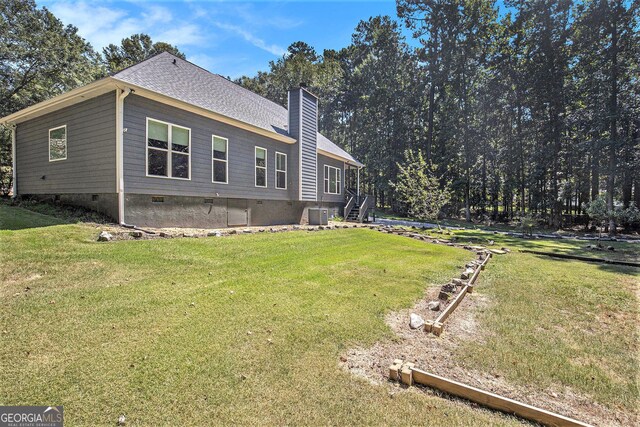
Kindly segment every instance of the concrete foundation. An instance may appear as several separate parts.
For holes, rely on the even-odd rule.
[[[125,223],[143,227],[167,227],[214,228],[295,224],[308,224],[308,208],[323,207],[328,208],[330,218],[337,215],[341,215],[343,204],[333,202],[327,203],[278,200],[265,200],[197,197],[187,196],[154,196],[142,194],[125,194]]]
[[[142,227],[150,227],[215,228],[296,224],[308,224],[308,208],[322,207],[329,209],[329,217],[342,216],[344,204],[333,202],[308,202],[277,200],[264,200],[183,196],[155,196],[143,194],[125,194],[125,223]],[[72,206],[78,206],[101,213],[116,222],[118,221],[118,205],[117,194],[42,194],[24,195],[20,197]]]
[[[118,202],[116,193],[72,193],[70,194],[21,194],[19,197],[23,199],[30,199],[50,203],[72,206],[79,206],[99,213],[117,222],[118,214]]]

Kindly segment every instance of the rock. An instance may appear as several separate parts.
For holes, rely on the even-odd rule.
[[[507,247],[502,247],[501,250],[507,253],[510,253],[511,252],[510,249],[506,248]]]
[[[506,254],[507,252],[503,250],[493,249],[489,249],[491,253],[496,254]]]
[[[295,230],[299,230],[302,228],[298,225],[293,225],[292,229]]]
[[[278,232],[278,229],[272,227],[273,228],[271,228],[268,230],[272,233],[274,233]]]
[[[438,294],[438,299],[443,301],[447,301],[450,299],[451,295],[451,294],[446,292],[440,291],[439,296]]]
[[[607,250],[611,251],[615,251],[615,248],[613,246],[609,246],[608,245]]]
[[[442,292],[451,293],[455,292],[457,287],[456,285],[452,283],[449,283],[442,286],[441,289]]]
[[[219,231],[212,231],[207,234],[208,237],[221,237],[222,235],[223,234]]]
[[[170,234],[165,232],[160,232],[159,235],[160,237],[165,238],[171,238],[174,237]]]
[[[124,426],[126,423],[126,417],[124,415],[120,415],[118,419],[118,423],[116,423],[120,426]]]
[[[466,280],[467,280],[474,274],[474,270],[470,268],[467,268],[461,275],[461,279]]]
[[[259,228],[258,231],[260,233],[262,233],[266,231],[265,228]]]
[[[109,233],[107,231],[103,231],[99,234],[98,239],[98,241],[102,241],[100,242],[107,241],[111,241],[113,238],[113,236]]]
[[[195,237],[195,235],[190,233],[184,233],[183,232],[182,237],[187,238],[191,238]]]
[[[228,234],[236,234],[239,232],[235,229],[230,229],[232,230],[229,230]]]
[[[464,286],[464,281],[458,278],[453,278],[451,282],[457,286]]]
[[[494,246],[494,241],[492,240],[491,239],[488,243],[488,245],[492,246],[493,244]]]
[[[424,319],[420,316],[414,313],[410,313],[410,328],[413,329],[417,329],[422,327],[425,323]]]
[[[439,311],[440,309],[440,301],[432,301],[428,303],[428,308],[433,311]]]
[[[243,230],[243,233],[248,234],[253,234],[254,232],[254,230],[250,229],[247,229]]]
[[[129,233],[131,237],[137,238],[141,238],[143,234],[141,231],[133,231]]]

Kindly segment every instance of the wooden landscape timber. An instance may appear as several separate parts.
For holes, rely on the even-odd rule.
[[[505,254],[510,251],[504,247],[502,250],[488,249],[482,246],[473,246],[453,243],[447,240],[435,239],[429,237],[421,234],[409,231],[403,228],[386,226],[377,229],[381,232],[391,233],[423,241],[430,243],[441,244],[463,248],[463,249],[473,251],[479,255],[482,262],[476,266],[473,272],[461,290],[450,303],[435,320],[426,320],[423,328],[426,333],[432,333],[437,336],[440,336],[443,330],[445,321],[458,306],[467,293],[472,293],[475,284],[482,270],[484,270],[487,263],[494,253],[501,254]]]
[[[519,252],[546,256],[558,258],[576,260],[588,262],[606,263],[608,264],[628,266],[636,267],[640,268],[640,263],[628,261],[606,259],[602,258],[597,258],[574,255],[564,254],[523,249]]]
[[[427,372],[414,367],[412,363],[401,364],[403,375],[398,379],[404,384],[408,386],[415,384],[427,386],[490,408],[550,426],[567,426],[590,427],[590,425],[574,419],[508,398],[468,385]]]
[[[486,256],[480,265],[477,266],[473,274],[467,283],[453,300],[433,322],[433,324],[429,326],[429,330],[427,330],[427,326],[425,323],[425,332],[431,332],[438,337],[442,332],[444,327],[444,323],[451,314],[457,307],[467,293],[472,293],[474,285],[481,271],[491,257],[491,253],[486,253]]]

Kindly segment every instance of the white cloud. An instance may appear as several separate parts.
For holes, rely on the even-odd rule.
[[[202,30],[195,24],[186,22],[176,19],[168,8],[160,6],[141,4],[141,10],[134,14],[123,9],[114,7],[99,6],[82,1],[74,2],[57,2],[50,5],[50,10],[64,23],[76,26],[80,35],[88,41],[98,50],[111,43],[117,44],[124,38],[136,33],[148,33],[154,41],[162,41],[176,45],[180,48],[183,46],[199,44],[205,41]]]
[[[241,27],[236,25],[217,22],[213,24],[220,28],[234,33],[240,36],[248,42],[257,47],[273,54],[273,55],[280,56],[284,55],[286,53],[286,49],[282,48],[282,47],[275,44],[269,44],[262,39],[254,35],[248,31]]]
[[[206,39],[203,35],[203,33],[199,26],[192,24],[184,24],[177,26],[173,25],[163,31],[158,33],[150,32],[151,37],[155,41],[161,41],[175,45],[179,47],[191,45],[199,45],[205,42]]]

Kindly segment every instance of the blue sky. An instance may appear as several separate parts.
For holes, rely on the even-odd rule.
[[[164,41],[176,45],[187,55],[187,59],[213,72],[234,78],[243,75],[253,75],[259,70],[267,70],[269,61],[279,58],[293,41],[302,40],[314,46],[320,54],[324,48],[339,49],[349,44],[354,29],[358,22],[371,16],[387,14],[396,17],[394,0],[355,1],[260,1],[256,2],[191,0],[182,2],[137,0],[122,1],[68,0],[60,1],[38,0],[38,5],[47,7],[64,23],[78,27],[79,33],[99,51],[110,43],[119,43],[122,38],[141,32],[149,34],[154,41]]]

